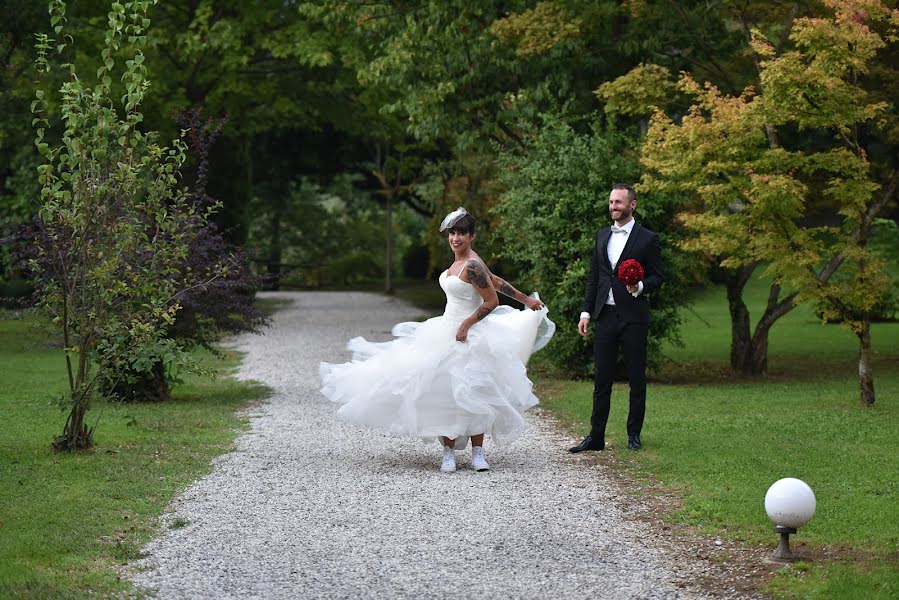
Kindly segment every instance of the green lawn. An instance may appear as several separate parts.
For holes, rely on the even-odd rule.
[[[776,322],[770,331],[769,339],[771,359],[769,365],[773,374],[785,372],[792,376],[809,369],[814,372],[816,363],[823,359],[841,364],[846,372],[856,370],[855,358],[858,350],[857,339],[848,329],[834,324],[823,325],[808,305],[801,305]],[[714,364],[726,364],[730,346],[730,323],[724,288],[715,286],[698,292],[690,309],[683,311],[684,321],[682,333],[685,348],[667,348],[666,353],[676,362],[706,362]],[[895,359],[899,352],[899,323],[873,324],[872,345],[876,356]],[[760,317],[767,299],[768,288],[764,280],[754,279],[748,284],[744,297],[750,312],[752,327]],[[899,366],[893,361],[893,370],[899,370]]]
[[[787,598],[899,598],[899,405],[899,323],[874,324],[872,338],[877,405],[871,409],[858,407],[857,338],[840,326],[819,324],[807,307],[799,307],[775,324],[770,335],[769,377],[742,378],[731,375],[727,367],[730,338],[727,308],[723,288],[709,288],[696,296],[692,314],[685,311],[684,348],[666,348],[671,360],[649,385],[647,416],[643,433],[644,449],[636,453],[626,451],[627,383],[614,385],[608,440],[614,448],[603,459],[678,491],[683,503],[668,519],[694,526],[697,530],[772,549],[777,544],[763,506],[766,489],[780,477],[797,477],[809,483],[817,497],[817,515],[795,538],[794,548],[811,560],[782,571],[769,586],[772,593]],[[552,392],[541,400],[577,433],[586,433],[592,399],[592,383],[564,381],[547,386]],[[757,320],[766,297],[763,282],[753,281],[746,299]]]
[[[61,432],[66,414],[53,398],[67,389],[62,352],[53,346],[54,331],[37,318],[10,319],[10,312],[0,312],[0,362],[3,366],[0,406],[3,416],[0,443],[0,598],[76,598],[90,596],[108,597],[129,587],[117,577],[116,566],[136,557],[158,524],[156,519],[175,495],[208,470],[211,458],[228,450],[242,423],[234,411],[265,396],[266,389],[221,376],[215,380],[190,378],[174,389],[174,401],[156,404],[96,404],[89,413],[89,423],[96,423],[95,450],[79,454],[56,454],[49,448],[54,435]],[[222,360],[204,353],[201,360],[226,372],[238,363],[235,355]]]

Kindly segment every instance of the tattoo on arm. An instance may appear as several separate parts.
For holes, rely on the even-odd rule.
[[[488,308],[484,306],[480,306],[477,310],[475,314],[476,320],[478,321],[482,320],[492,312],[492,309]]]
[[[519,294],[518,291],[507,282],[503,280],[500,286],[499,291],[508,296],[514,298]]]
[[[466,266],[466,273],[471,283],[476,286],[483,289],[488,287],[487,272],[485,267],[478,260],[470,260]]]
[[[524,294],[520,292],[509,283],[503,279],[495,275],[491,274],[491,278],[497,291],[511,298],[518,300],[524,299]]]

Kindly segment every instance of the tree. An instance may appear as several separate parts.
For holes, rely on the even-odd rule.
[[[185,144],[176,139],[169,148],[157,144],[155,134],[141,131],[141,103],[148,88],[142,48],[147,44],[148,10],[153,0],[110,4],[104,44],[99,57],[95,84],[91,88],[70,61],[57,67],[50,59],[50,54],[63,54],[74,40],[66,31],[66,2],[51,0],[48,7],[55,39],[39,33],[37,67],[43,74],[59,69],[66,78],[58,94],[38,87],[33,105],[37,148],[44,160],[38,169],[41,193],[35,254],[31,262],[40,300],[62,329],[69,386],[67,420],[54,445],[58,450],[77,450],[92,446],[93,429],[84,421],[98,382],[125,372],[145,372],[160,361],[164,364],[187,360],[183,350],[166,335],[180,307],[179,273],[186,258],[189,238],[205,223],[206,212],[199,212],[178,186],[178,172],[185,159]],[[62,129],[56,142],[51,123],[51,107],[57,106]]]
[[[358,75],[364,104],[370,108],[374,123],[394,119],[415,139],[432,142],[443,151],[425,167],[417,189],[436,216],[463,203],[470,209],[475,202],[479,217],[494,220],[491,211],[503,189],[496,179],[496,152],[528,154],[531,132],[540,127],[538,114],[563,111],[571,115],[587,115],[596,108],[596,84],[626,72],[650,54],[676,69],[689,67],[728,78],[731,65],[740,61],[740,34],[725,26],[722,10],[710,9],[707,2],[620,3],[615,1],[533,2],[369,2],[357,4],[334,1],[301,4],[302,13],[327,25],[344,47],[335,53]],[[517,173],[511,171],[501,184],[519,190],[529,182],[516,180]],[[435,250],[440,242],[433,236],[428,237]],[[502,224],[518,231],[508,218]],[[431,252],[433,262],[440,252]]]
[[[419,161],[414,156],[410,157],[404,154],[402,145],[391,153],[391,149],[376,143],[376,150],[374,166],[372,172],[379,184],[378,195],[383,197],[385,217],[385,293],[390,294],[394,293],[393,280],[394,246],[393,231],[393,213],[396,202],[409,194],[414,182],[409,181],[410,171],[414,171]]]
[[[767,339],[772,324],[802,301],[825,301],[829,308],[825,316],[839,316],[859,338],[860,399],[865,405],[875,402],[869,352],[871,312],[889,286],[882,260],[866,245],[876,216],[895,196],[897,183],[896,156],[889,156],[885,165],[872,162],[870,145],[890,141],[877,124],[887,105],[871,96],[862,84],[891,34],[878,32],[878,26],[888,30],[898,24],[897,15],[875,0],[824,1],[828,15],[795,19],[788,35],[794,47],[782,52],[758,30],[753,31],[753,47],[759,58],[761,93],[749,88],[740,96],[728,96],[710,85],[700,86],[688,74],[681,77],[680,88],[698,101],[679,124],[658,111],[653,119],[641,157],[647,170],[643,189],[689,195],[693,200],[681,221],[692,234],[683,247],[713,256],[722,266],[735,272],[743,283],[760,263],[774,280],[766,309],[748,343],[748,362],[740,365],[745,372],[764,373],[767,367]],[[734,355],[747,340],[742,323],[748,322],[748,312],[730,296],[734,323]],[[813,216],[830,215],[827,225],[811,225]]]
[[[223,205],[214,218],[229,242],[243,244],[256,216],[249,207],[264,202],[273,206],[267,213],[283,213],[291,184],[305,176],[324,177],[344,171],[362,152],[348,129],[359,126],[351,102],[356,91],[355,76],[334,59],[329,34],[301,15],[295,3],[275,0],[251,1],[196,0],[188,2],[162,2],[153,8],[154,24],[146,51],[155,92],[145,107],[148,125],[171,136],[177,131],[174,116],[198,107],[204,115],[228,120],[211,154],[208,193]],[[273,241],[283,233],[275,220],[268,223]],[[278,263],[278,244],[271,244],[271,263]]]
[[[514,76],[516,63],[512,50],[498,45],[488,28],[509,6],[524,6],[523,2],[506,2],[492,1],[474,4],[460,0],[448,2],[393,2],[347,3],[336,0],[301,4],[300,11],[323,24],[328,30],[339,34],[342,58],[354,74],[382,118],[393,118],[401,122],[406,133],[419,140],[437,142],[462,136],[475,137],[485,132],[489,136],[496,131],[495,115],[501,103],[504,91]]]

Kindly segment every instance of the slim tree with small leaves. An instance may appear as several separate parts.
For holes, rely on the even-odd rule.
[[[146,371],[159,363],[186,362],[186,354],[166,333],[180,307],[180,271],[187,260],[189,239],[205,224],[208,212],[200,212],[179,185],[179,169],[185,159],[185,143],[176,139],[168,148],[157,143],[155,134],[141,131],[141,103],[149,87],[142,49],[147,42],[148,9],[156,1],[112,2],[108,16],[108,27],[92,86],[65,57],[74,41],[66,32],[66,2],[50,0],[49,9],[54,38],[46,34],[37,34],[38,72],[45,76],[60,69],[64,82],[58,90],[47,91],[39,81],[33,108],[37,147],[44,161],[38,168],[41,191],[34,256],[31,261],[40,301],[62,330],[69,390],[65,401],[69,411],[63,431],[54,442],[56,450],[78,450],[92,446],[93,430],[85,419],[99,381],[114,379],[121,373]]]

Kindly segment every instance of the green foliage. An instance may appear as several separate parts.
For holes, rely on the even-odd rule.
[[[316,177],[354,168],[359,141],[347,138],[346,131],[365,131],[368,114],[357,109],[358,87],[353,70],[344,67],[333,45],[338,38],[301,15],[295,3],[272,0],[241,0],[227,3],[205,0],[183,4],[162,1],[153,7],[153,26],[146,51],[147,77],[153,80],[153,93],[143,105],[148,125],[166,139],[177,136],[176,116],[188,109],[200,109],[205,117],[228,118],[210,161],[208,194],[223,204],[213,218],[230,243],[244,244],[256,213],[250,208],[261,201],[275,206],[283,200],[291,181],[305,175]],[[91,15],[82,16],[85,33],[105,26]],[[185,168],[185,177],[189,181],[191,168]]]
[[[641,64],[625,75],[603,84],[595,91],[597,97],[605,102],[604,109],[605,113],[647,117],[657,109],[668,105],[677,97],[677,86],[671,79],[671,74],[666,68],[651,64]]]
[[[461,0],[446,2],[380,2],[349,4],[336,0],[321,2],[307,2],[300,6],[301,14],[322,24],[340,42],[338,51],[354,73],[363,90],[358,100],[377,117],[366,127],[383,127],[377,122],[395,120],[409,134],[418,140],[427,141],[465,138],[468,144],[495,131],[495,115],[517,67],[513,50],[498,42],[489,30],[490,25],[510,8],[507,3],[492,0],[474,4]],[[514,2],[515,7],[523,7],[525,3]]]
[[[349,99],[345,96],[349,73],[335,68],[336,60],[328,33],[302,17],[296,7],[277,0],[243,0],[225,5],[219,2],[205,0],[185,6],[174,3],[160,3],[154,9],[154,27],[150,35],[150,75],[158,92],[152,100],[154,114],[162,126],[172,126],[166,115],[201,106],[207,115],[231,117],[223,135],[232,139],[250,139],[251,135],[280,130],[317,129],[326,123],[344,123],[349,114]]]
[[[584,285],[597,230],[608,223],[608,195],[614,183],[632,181],[640,175],[631,141],[621,134],[595,125],[586,133],[579,133],[557,116],[545,115],[543,125],[527,138],[526,152],[501,154],[499,168],[502,183],[508,186],[497,208],[501,221],[500,231],[503,237],[503,255],[523,268],[523,275],[541,294],[558,326],[550,354],[556,363],[574,376],[585,376],[592,366],[592,344],[577,333],[576,325],[584,295]],[[672,196],[649,194],[639,197],[636,219],[662,237],[665,281],[661,290],[651,298],[650,365],[658,365],[662,340],[677,340],[679,319],[676,308],[683,303],[687,269],[673,247],[672,219],[676,205]]]
[[[257,217],[248,243],[252,253],[264,259],[278,258],[269,263],[272,273],[277,268],[284,272],[283,285],[298,287],[343,287],[373,280],[383,276],[385,264],[384,229],[384,209],[369,193],[357,188],[359,177],[343,176],[324,186],[306,177],[292,185],[280,204],[274,205],[258,198],[251,207]],[[413,243],[408,231],[420,229],[421,221],[402,205],[395,208],[394,241],[396,250],[394,270],[398,272],[404,250]]]
[[[83,421],[98,380],[114,381],[124,372],[145,372],[159,362],[170,365],[187,359],[180,347],[165,335],[178,310],[180,271],[187,258],[188,240],[206,219],[178,187],[180,168],[185,158],[185,144],[176,139],[170,148],[157,145],[154,134],[142,132],[138,126],[144,119],[139,107],[149,84],[145,77],[144,54],[150,2],[111,3],[107,28],[96,74],[97,83],[91,88],[69,62],[58,67],[69,75],[58,92],[59,119],[63,127],[58,144],[51,145],[47,134],[52,116],[48,112],[51,93],[38,87],[31,109],[35,112],[36,144],[45,162],[38,169],[41,187],[40,226],[31,267],[35,273],[39,300],[62,329],[69,377],[71,413],[56,446],[61,449],[78,449],[92,445],[92,432]],[[60,0],[50,1],[51,24],[57,39],[39,33],[37,67],[43,73],[55,69],[50,57],[64,51],[71,40],[64,32],[66,4]],[[123,83],[122,96],[116,99],[111,85],[114,73]]]
[[[397,119],[416,139],[448,141],[451,147],[458,143],[466,150],[489,139],[515,144],[519,141],[515,125],[523,116],[549,110],[554,105],[567,105],[576,114],[587,114],[595,109],[594,91],[599,84],[647,61],[676,72],[688,69],[728,80],[739,79],[731,88],[743,85],[742,73],[734,74],[733,64],[752,68],[740,43],[742,37],[726,7],[703,0],[680,1],[675,11],[666,3],[624,3],[615,0],[513,1],[386,2],[347,3],[337,0],[301,3],[303,17],[319,21],[334,36],[335,52],[355,72],[362,89],[362,101],[377,114]]]
[[[495,150],[518,152],[529,127],[522,122],[536,123],[538,113],[563,109],[580,116],[595,111],[597,85],[651,58],[651,62],[675,72],[687,67],[712,66],[717,75],[729,77],[732,55],[740,53],[740,34],[726,23],[727,12],[702,0],[680,3],[677,11],[650,3],[625,3],[612,1],[482,2],[371,2],[354,4],[331,0],[300,5],[303,17],[319,21],[332,35],[333,54],[355,72],[359,85],[358,108],[367,113],[366,127],[380,135],[398,129],[419,140],[434,141],[434,146],[445,150],[423,170],[416,187],[424,208],[437,218],[463,204],[485,224],[476,247],[489,261],[499,257],[491,209],[501,188],[491,181]],[[425,233],[433,271],[443,266],[446,245],[429,231]],[[658,77],[646,86],[645,104],[656,100],[652,88]],[[508,261],[500,267],[514,272],[516,266]]]
[[[871,120],[886,108],[886,102],[870,102],[864,89],[859,83],[859,77],[869,72],[879,50],[886,45],[886,39],[871,25],[889,18],[891,12],[882,2],[865,0],[823,0],[823,4],[833,12],[822,17],[798,19],[790,31],[790,39],[795,45],[794,49],[777,55],[774,47],[759,31],[754,34],[753,48],[763,58],[761,80],[767,102],[766,118],[769,124],[776,125],[795,122],[800,129],[821,127],[845,132],[849,126]]]
[[[512,276],[509,272],[510,262],[503,260],[502,240],[498,220],[492,209],[497,203],[500,189],[496,179],[497,167],[492,155],[470,151],[458,153],[453,159],[429,164],[424,171],[422,180],[416,187],[416,192],[432,210],[432,216],[422,233],[422,240],[428,251],[429,260],[428,273],[432,275],[440,274],[453,260],[453,253],[448,244],[446,232],[439,233],[439,225],[446,214],[463,205],[476,220],[476,234],[475,249],[491,269],[506,276]]]
[[[3,6],[3,19],[0,25],[0,58],[4,67],[0,70],[0,159],[0,280],[19,277],[21,273],[16,268],[11,245],[6,238],[14,233],[18,226],[28,221],[35,212],[39,188],[34,174],[40,157],[33,143],[33,132],[26,126],[29,116],[29,104],[33,97],[33,32],[39,29],[45,21],[46,6],[31,0],[7,0]]]
[[[870,263],[865,263],[865,268],[882,270],[888,277],[887,288],[870,295],[874,302],[862,304],[858,299],[852,303],[856,306],[867,306],[872,320],[878,322],[896,320],[899,315],[899,228],[893,219],[875,219],[867,246],[874,260]],[[860,292],[853,287],[858,280],[866,275],[854,271],[853,265],[849,264],[833,275],[832,287],[841,287],[850,297]],[[844,311],[826,298],[820,298],[815,301],[815,314],[825,322],[841,322],[845,317]],[[873,277],[880,278],[877,273]]]
[[[516,54],[522,58],[546,52],[561,43],[580,34],[580,22],[570,14],[562,3],[556,2],[540,1],[532,8],[497,19],[490,25],[490,32],[500,40],[514,43],[516,47]]]

